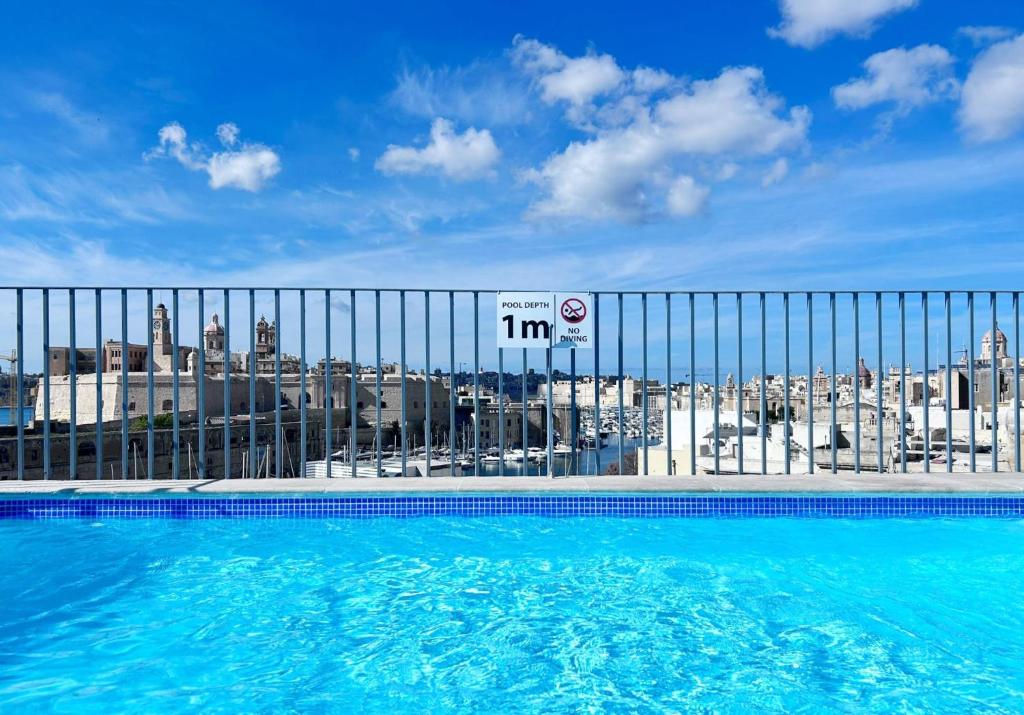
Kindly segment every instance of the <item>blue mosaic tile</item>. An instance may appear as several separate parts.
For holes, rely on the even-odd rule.
[[[606,516],[640,518],[686,517],[709,518],[777,517],[825,518],[1024,517],[1024,497],[1012,496],[856,495],[688,495],[511,495],[461,496],[450,495],[286,497],[241,496],[221,497],[22,497],[0,498],[0,519],[83,519],[90,520],[148,518],[189,519],[256,518],[404,518],[434,516],[483,517],[509,515],[534,515],[552,517]]]

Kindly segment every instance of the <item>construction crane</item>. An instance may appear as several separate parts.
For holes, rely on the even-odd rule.
[[[9,371],[9,389],[8,387],[10,405],[12,409],[11,418],[15,414],[13,410],[16,397],[17,387],[16,367],[18,360],[17,353],[13,351],[7,354],[0,354],[0,360],[8,362],[10,366]]]

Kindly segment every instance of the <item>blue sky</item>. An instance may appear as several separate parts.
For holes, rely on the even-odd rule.
[[[250,3],[17,4],[6,9],[0,45],[0,284],[130,284],[637,289],[1019,288],[1024,168],[1024,5],[1018,2],[911,0],[766,0],[758,2],[633,4],[566,3],[322,4],[260,6]]]

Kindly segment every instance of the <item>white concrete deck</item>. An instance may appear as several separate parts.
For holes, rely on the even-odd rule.
[[[621,477],[601,476],[551,478],[543,477],[482,477],[283,479],[182,480],[42,481],[0,481],[0,495],[46,495],[67,496],[91,494],[344,494],[503,493],[560,493],[564,494],[639,493],[903,493],[1024,494],[1024,473],[893,474],[830,474],[812,475],[680,476]]]

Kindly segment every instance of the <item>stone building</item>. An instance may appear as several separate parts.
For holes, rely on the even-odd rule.
[[[146,373],[129,373],[126,395],[120,373],[105,373],[102,379],[100,389],[102,396],[102,421],[120,420],[122,407],[126,403],[129,420],[148,415],[148,377]],[[97,374],[77,376],[75,401],[77,425],[96,423]],[[51,378],[50,393],[50,417],[55,422],[70,422],[71,395],[69,375]],[[188,419],[197,413],[198,382],[194,373],[182,373],[179,377],[178,412]],[[160,373],[153,376],[154,414],[171,413],[174,409],[173,375]],[[205,376],[204,381],[205,412],[207,417],[222,417],[225,385],[223,377]],[[250,409],[249,398],[249,382],[247,377],[233,375],[230,382],[231,408],[233,414],[248,414]],[[274,386],[272,381],[258,379],[256,385],[255,412],[273,411],[274,407]],[[38,390],[36,397],[35,414],[43,414],[43,390]]]

